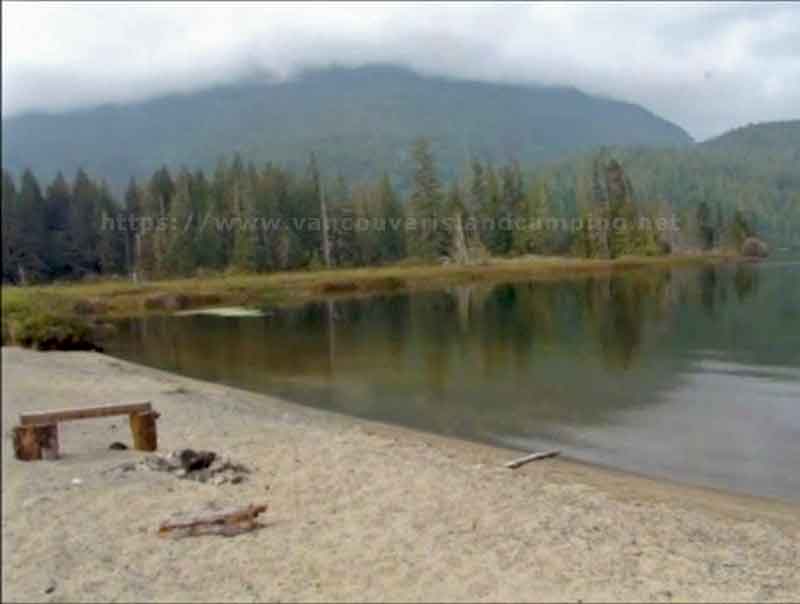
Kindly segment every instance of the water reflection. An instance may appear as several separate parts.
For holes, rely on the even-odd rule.
[[[799,266],[790,264],[777,271],[749,265],[633,272],[608,277],[494,285],[474,284],[441,291],[354,299],[332,299],[289,309],[275,309],[265,318],[226,318],[210,316],[154,317],[123,321],[110,351],[116,355],[201,378],[224,382],[347,413],[474,439],[522,443],[556,442],[578,456],[622,466],[637,458],[636,469],[659,472],[643,448],[674,444],[679,448],[658,463],[669,466],[668,474],[704,482],[736,469],[719,467],[736,443],[710,425],[709,409],[732,415],[724,419],[731,431],[743,431],[752,442],[762,441],[800,464],[797,440],[771,432],[752,418],[772,406],[785,431],[800,430],[796,368],[800,366],[800,316],[784,310],[800,304]],[[707,441],[696,455],[715,460],[713,469],[695,476],[699,462],[685,456],[699,444],[662,429],[673,408],[683,422],[705,426]],[[753,461],[773,489],[792,482],[774,477],[788,470],[786,463],[775,465],[773,455],[762,452]],[[709,362],[730,364],[737,370],[726,375],[710,368]],[[785,405],[774,409],[775,388],[763,389],[765,380],[776,386]],[[729,386],[734,378],[741,381],[732,403]],[[772,371],[775,366],[792,368],[788,374]],[[751,476],[748,488],[760,482]]]
[[[742,264],[736,268],[734,279],[734,286],[739,301],[743,302],[756,293],[758,286],[758,270],[752,264]]]

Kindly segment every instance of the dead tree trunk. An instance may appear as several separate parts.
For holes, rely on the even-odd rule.
[[[330,268],[331,264],[331,259],[329,235],[329,230],[327,206],[326,202],[324,184],[320,184],[320,208],[322,224],[322,240],[323,256],[326,268]]]
[[[451,246],[451,253],[453,261],[458,264],[463,265],[468,264],[470,260],[469,253],[464,232],[461,213],[457,212],[454,216]]]

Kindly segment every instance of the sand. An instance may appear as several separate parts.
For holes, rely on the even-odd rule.
[[[160,451],[189,447],[215,450],[251,467],[254,472],[241,484],[216,485],[183,480],[166,473],[107,471],[146,453],[107,450],[111,441],[131,442],[126,418],[88,420],[62,425],[62,460],[26,463],[14,460],[9,437],[3,442],[3,595],[5,601],[421,601],[579,601],[754,601],[800,601],[800,506],[661,482],[555,458],[510,471],[501,466],[518,453],[343,417],[227,387],[184,378],[92,353],[41,353],[14,348],[2,348],[2,423],[6,435],[22,411],[149,399],[162,414],[159,424]],[[156,536],[157,524],[173,515],[213,503],[221,505],[268,503],[263,529],[234,537],[204,536],[175,540]]]

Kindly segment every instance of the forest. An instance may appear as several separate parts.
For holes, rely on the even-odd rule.
[[[44,189],[30,169],[23,172],[18,181],[5,169],[2,175],[3,282],[18,284],[109,276],[155,279],[227,271],[273,271],[307,268],[367,266],[401,262],[475,262],[490,256],[551,255],[610,258],[718,248],[738,249],[745,237],[756,233],[780,245],[796,245],[800,214],[800,183],[791,162],[757,161],[728,154],[678,150],[605,148],[546,166],[524,170],[518,161],[499,165],[473,160],[459,177],[447,183],[440,176],[430,141],[421,137],[410,149],[414,167],[408,191],[398,190],[387,174],[373,181],[349,183],[343,176],[324,175],[315,153],[310,153],[306,169],[299,173],[271,163],[258,166],[238,155],[220,160],[214,171],[160,168],[142,183],[131,180],[122,199],[116,199],[106,184],[79,170],[71,182],[60,174]]]

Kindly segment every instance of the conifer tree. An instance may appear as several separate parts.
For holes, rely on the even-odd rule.
[[[97,272],[101,274],[117,274],[124,268],[124,243],[125,233],[119,227],[119,221],[120,209],[115,203],[106,184],[102,182],[97,191],[93,224],[96,230],[95,239],[95,251]]]
[[[191,274],[196,266],[196,260],[194,256],[194,243],[195,228],[191,194],[191,176],[185,168],[178,175],[174,184],[174,191],[169,210],[169,235],[166,264],[167,271],[170,275],[187,276]]]
[[[47,262],[48,254],[48,249],[45,216],[45,202],[37,179],[30,170],[25,170],[22,176],[20,188],[18,195],[18,208],[20,219],[20,241],[17,251],[17,268],[20,282],[36,281],[49,278],[50,268]]]
[[[491,254],[500,254],[505,253],[509,238],[507,233],[503,231],[507,224],[503,224],[503,220],[506,214],[503,204],[503,192],[500,179],[494,166],[488,165],[486,169],[487,197],[487,207],[484,213],[486,220],[484,240]]]
[[[636,211],[633,205],[632,197],[629,185],[622,167],[617,160],[612,159],[606,166],[606,190],[608,197],[608,216],[611,226],[608,239],[610,257],[616,258],[636,251],[635,233],[636,223]]]
[[[155,203],[155,207],[151,209],[151,214],[154,218],[153,243],[154,266],[155,274],[159,279],[170,275],[170,271],[168,257],[171,240],[174,234],[172,230],[173,226],[170,222],[170,210],[175,190],[174,182],[168,168],[164,166],[152,176],[150,183],[151,200]]]
[[[233,177],[237,179],[233,184],[232,198],[233,202],[232,209],[234,220],[233,246],[231,262],[232,266],[240,270],[249,271],[255,270],[257,263],[257,252],[258,232],[254,226],[253,219],[255,215],[255,192],[251,181],[243,171],[235,170]]]
[[[527,253],[546,254],[550,252],[556,235],[550,231],[552,214],[550,203],[549,191],[547,183],[543,178],[539,178],[528,192],[521,206],[518,216],[524,224],[524,228],[514,230],[514,252],[521,254]]]
[[[23,227],[23,219],[20,209],[17,192],[13,176],[3,168],[2,173],[2,258],[3,282],[18,282],[20,276],[19,269],[23,259],[22,231]]]
[[[412,146],[412,154],[415,164],[414,176],[409,204],[411,213],[416,223],[413,230],[409,235],[410,252],[415,256],[428,259],[438,258],[447,253],[449,245],[448,236],[443,224],[443,206],[444,202],[439,179],[436,170],[434,157],[428,139],[420,138]]]
[[[596,254],[595,243],[596,235],[593,231],[593,223],[594,217],[592,211],[595,205],[593,200],[592,185],[592,180],[584,166],[579,166],[575,175],[575,203],[579,229],[574,235],[572,251],[574,255],[587,258],[592,258]]]
[[[406,253],[404,214],[402,205],[392,186],[391,180],[386,172],[384,173],[378,187],[378,217],[385,222],[385,228],[382,232],[379,247],[380,251],[379,256],[382,261],[397,261],[404,257]]]
[[[125,193],[123,206],[124,230],[122,234],[124,237],[124,269],[128,274],[132,274],[135,270],[137,262],[137,253],[141,227],[142,206],[141,197],[141,192],[134,178],[131,178]]]
[[[148,186],[141,190],[139,220],[137,232],[135,254],[136,261],[135,268],[138,277],[142,279],[152,279],[158,277],[157,245],[157,233],[160,205],[151,187]]]
[[[467,234],[471,247],[479,247],[491,241],[492,234],[491,223],[493,216],[493,209],[490,204],[490,198],[488,176],[488,171],[479,160],[473,160],[471,164],[471,171],[467,206],[469,222]]]
[[[496,230],[494,252],[500,254],[507,254],[513,251],[514,234],[517,218],[525,213],[524,203],[525,199],[525,190],[521,171],[518,163],[514,162],[510,165],[504,166],[501,170],[502,191],[500,204],[495,214],[496,224]]]
[[[47,244],[47,263],[50,267],[52,277],[68,274],[72,272],[71,268],[66,262],[69,231],[69,214],[72,203],[72,197],[69,184],[60,171],[47,190],[45,198],[45,224]]]
[[[713,247],[715,237],[714,232],[714,228],[712,224],[711,209],[708,204],[704,199],[697,207],[697,216],[698,234],[701,244],[702,249],[708,250]]]
[[[228,162],[224,158],[219,158],[208,186],[208,197],[205,203],[200,206],[198,218],[199,224],[196,244],[201,253],[203,260],[202,265],[212,269],[220,270],[228,266],[232,244],[232,229],[226,226],[226,221],[231,217],[227,200],[229,196],[230,183]]]
[[[329,215],[328,234],[332,264],[338,266],[351,266],[360,261],[357,247],[356,234],[356,215],[347,185],[341,173],[337,178],[334,186],[330,188],[330,203],[325,206]]]

